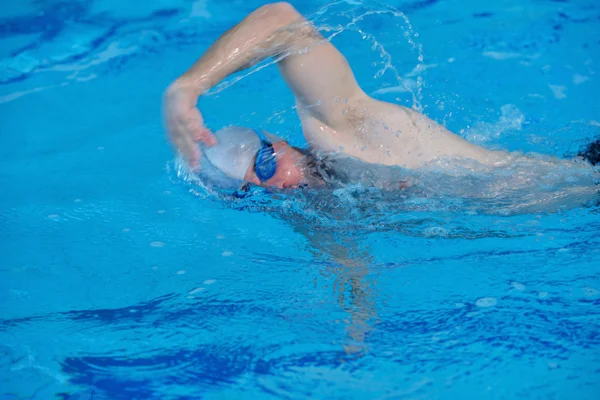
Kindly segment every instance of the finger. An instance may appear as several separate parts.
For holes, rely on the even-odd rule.
[[[200,150],[197,145],[189,136],[184,133],[183,135],[180,134],[173,139],[175,145],[184,159],[190,167],[195,168],[199,167],[199,163],[201,156]],[[179,128],[182,129],[182,127]]]
[[[201,142],[209,146],[213,146],[216,144],[216,140],[211,131],[203,125],[202,118],[198,115],[193,115],[186,118],[182,122],[186,130],[193,139],[197,142]]]
[[[212,146],[216,145],[217,142],[215,137],[211,131],[207,128],[203,127],[193,127],[191,133],[192,136],[195,141],[204,143],[205,145]]]

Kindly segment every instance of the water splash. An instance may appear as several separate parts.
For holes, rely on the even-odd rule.
[[[191,193],[201,198],[217,201],[222,207],[245,211],[267,213],[286,220],[300,221],[312,229],[344,232],[350,234],[393,231],[412,236],[431,237],[470,237],[513,236],[511,232],[489,227],[486,218],[496,216],[510,216],[552,213],[597,204],[600,199],[598,195],[599,170],[580,160],[562,160],[546,156],[536,156],[511,153],[501,165],[483,166],[474,161],[448,158],[435,160],[425,168],[415,171],[387,167],[391,172],[386,179],[401,180],[409,184],[402,190],[391,190],[374,186],[370,178],[379,174],[371,169],[382,167],[364,164],[362,178],[358,177],[355,182],[327,187],[284,190],[264,189],[253,185],[246,191],[220,189],[198,175],[192,174],[182,167],[174,167],[178,182],[185,182]]]
[[[324,40],[331,42],[346,32],[352,32],[357,33],[370,44],[369,49],[374,57],[378,57],[381,61],[371,63],[379,65],[373,76],[376,81],[388,74],[392,77],[392,83],[381,82],[379,86],[399,86],[412,95],[412,108],[418,111],[423,111],[423,80],[421,74],[425,69],[423,47],[417,40],[419,35],[414,29],[408,17],[403,13],[392,7],[381,3],[345,0],[341,0],[328,3],[313,13],[307,16],[308,23],[323,35]],[[403,40],[408,44],[416,59],[416,65],[409,73],[416,78],[416,84],[408,86],[386,46],[373,31],[370,17],[386,17],[385,26],[395,29],[399,28],[403,33]],[[292,53],[287,52],[273,58],[268,59],[258,63],[244,72],[223,81],[209,91],[207,95],[217,94],[237,83],[264,69],[277,63]],[[285,29],[296,29],[307,24],[302,23]],[[299,53],[310,51],[310,47],[296,51]],[[313,46],[322,42],[316,41]],[[261,57],[259,52],[256,57]]]
[[[474,143],[483,144],[500,138],[505,134],[509,132],[520,131],[525,121],[525,116],[515,105],[507,104],[500,107],[501,115],[499,119],[496,123],[490,123],[482,122],[477,124],[468,130],[465,134],[466,139]]]

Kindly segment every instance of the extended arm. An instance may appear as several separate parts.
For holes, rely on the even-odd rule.
[[[208,144],[214,143],[214,139],[208,129],[204,126],[202,117],[196,107],[197,98],[228,76],[269,57],[281,57],[277,65],[300,105],[311,106],[306,108],[314,117],[334,128],[341,119],[343,103],[338,100],[351,100],[365,95],[358,85],[344,56],[328,42],[288,3],[274,3],[259,8],[216,41],[194,65],[171,85],[165,95],[167,125],[173,142],[193,165],[198,161],[199,154],[194,141],[202,141]]]

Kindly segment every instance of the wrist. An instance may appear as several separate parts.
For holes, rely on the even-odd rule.
[[[182,75],[170,84],[168,91],[173,92],[184,92],[189,95],[198,98],[208,90],[202,83],[197,80],[192,78],[185,75]]]

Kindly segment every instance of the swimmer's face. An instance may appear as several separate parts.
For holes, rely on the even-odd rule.
[[[260,186],[282,188],[291,188],[300,186],[304,182],[303,163],[304,155],[284,141],[273,143],[273,149],[274,149],[277,162],[277,167],[275,175],[265,182],[261,182],[254,171],[254,158],[245,175],[245,180]]]

